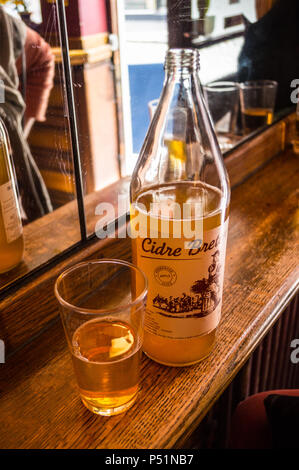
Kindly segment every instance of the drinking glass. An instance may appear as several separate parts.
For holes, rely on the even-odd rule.
[[[82,402],[88,409],[97,414],[107,416],[114,415],[125,411],[133,404],[137,396],[139,379],[139,367],[143,337],[143,327],[145,307],[147,292],[147,279],[140,269],[126,261],[107,259],[80,262],[59,275],[55,285],[55,294],[60,305],[61,316],[72,359],[74,369]]]
[[[278,82],[269,80],[258,80],[256,81],[247,81],[240,84],[240,95],[241,107],[242,121],[244,134],[248,134],[259,128],[272,123],[274,111]]]
[[[226,81],[210,82],[203,87],[204,95],[212,118],[220,147],[222,151],[228,150],[232,146],[235,139],[237,118],[239,106],[239,88],[238,83]]]

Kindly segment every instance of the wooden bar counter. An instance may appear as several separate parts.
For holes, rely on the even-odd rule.
[[[146,448],[170,448],[187,446],[189,438],[207,413],[228,386],[266,334],[272,327],[295,294],[298,288],[298,264],[299,254],[298,231],[299,214],[298,203],[299,159],[288,149],[271,159],[242,183],[233,188],[232,195],[222,316],[216,344],[209,358],[194,366],[183,368],[169,368],[155,363],[144,356],[142,361],[141,388],[135,405],[126,413],[110,418],[95,416],[82,405],[78,395],[70,357],[59,316],[55,316],[39,335],[34,337],[10,357],[5,364],[0,364],[0,448]]]

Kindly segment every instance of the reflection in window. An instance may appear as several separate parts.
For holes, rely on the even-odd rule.
[[[43,8],[47,2],[21,0],[17,2],[0,0],[0,27],[1,35],[0,74],[3,96],[0,105],[0,116],[4,122],[9,136],[11,157],[14,165],[14,179],[18,186],[25,245],[24,259],[12,270],[0,276],[0,290],[11,282],[30,272],[79,241],[80,235],[74,180],[73,161],[70,138],[68,113],[65,101],[65,87],[62,69],[60,44],[58,32],[56,3],[48,4],[50,10],[46,16]]]
[[[150,121],[150,112],[151,102],[159,97],[161,92],[164,78],[163,63],[168,43],[167,10],[167,2],[149,1],[139,2],[132,0],[126,0],[124,13],[125,33],[121,40],[125,43],[126,59],[129,73],[129,83],[128,87],[131,99],[130,108],[124,110],[125,115],[132,117],[126,125],[131,128],[132,140],[132,146],[127,153],[127,171],[130,172],[134,166]],[[242,0],[238,2],[229,3],[222,0],[210,0],[208,10],[204,6],[206,1],[193,0],[189,3],[177,2],[178,7],[174,14],[177,22],[177,15],[187,15],[186,26],[189,30],[186,36],[190,35],[191,47],[201,47],[201,43],[205,41],[234,33],[242,33],[244,29],[243,14],[248,21],[256,21],[255,0]],[[200,76],[202,84],[217,80],[234,80],[237,70],[237,60],[244,41],[243,36],[238,36],[205,48],[201,48],[201,69]],[[169,2],[173,11],[174,2]],[[237,22],[230,18],[243,19]]]

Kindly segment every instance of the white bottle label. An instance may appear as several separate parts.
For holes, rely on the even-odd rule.
[[[149,286],[145,320],[145,331],[158,336],[179,339],[190,338],[206,334],[216,328],[220,321],[225,258],[228,223],[228,218],[224,224],[204,232],[202,243],[197,249],[190,250],[184,239],[162,239],[141,238],[137,240],[137,264],[148,277]]]
[[[7,243],[11,243],[20,237],[22,233],[22,226],[20,217],[20,213],[15,190],[12,181],[10,181],[0,186],[0,197],[1,209],[3,221],[7,242]]]

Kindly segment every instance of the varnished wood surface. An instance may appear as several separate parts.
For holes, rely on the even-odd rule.
[[[292,127],[294,119],[294,115],[292,115],[287,118],[278,122],[253,138],[248,141],[243,143],[233,150],[233,152],[225,158],[225,162],[229,175],[231,186],[233,187],[241,183],[246,178],[253,173],[275,155],[284,150],[286,143],[286,133],[288,132],[288,137],[291,141],[290,130]]]
[[[100,62],[111,58],[112,54],[111,44],[101,44],[94,47],[87,49],[70,49],[70,55],[71,65],[81,65],[87,63],[91,64]],[[61,50],[58,46],[54,48],[52,48],[52,52],[55,58],[55,63],[59,63],[62,61]]]
[[[136,403],[127,413],[111,418],[96,417],[82,406],[78,397],[70,359],[60,321],[53,320],[53,325],[12,357],[6,365],[0,365],[0,425],[0,448],[160,448],[183,447],[189,436],[246,360],[297,290],[299,249],[298,238],[298,200],[299,160],[290,150],[272,159],[264,168],[233,190],[228,243],[222,317],[217,343],[209,358],[197,365],[186,368],[170,368],[156,364],[145,357],[142,364],[141,389]]]
[[[51,324],[58,316],[58,308],[56,300],[53,295],[54,283],[59,274],[68,267],[85,259],[111,258],[130,259],[131,252],[129,244],[123,239],[114,239],[116,240],[97,241],[84,249],[79,251],[72,256],[60,262],[53,268],[40,275],[38,278],[23,286],[8,296],[0,303],[1,307],[0,314],[0,337],[5,343],[5,348],[8,356],[28,342]]]
[[[78,214],[77,201],[74,200],[39,219],[25,226],[24,228],[25,250],[23,262],[13,270],[0,275],[0,312],[1,310],[1,289],[9,285],[15,280],[34,270],[77,243],[81,240]],[[116,183],[110,185],[103,189],[87,195],[84,200],[88,236],[94,233],[96,223],[106,214],[100,215],[95,214],[95,209],[98,204],[102,202],[107,202],[115,205],[115,215],[118,216],[118,195],[124,192],[128,193],[129,182],[129,178],[123,178]]]
[[[26,282],[20,287],[7,295],[0,295],[0,339],[5,341],[7,354],[9,354],[19,348],[45,328],[58,314],[57,307],[53,294],[53,288],[55,280],[60,273],[69,266],[88,258],[106,257],[128,259],[130,258],[130,247],[128,243],[123,239],[95,240],[71,255],[60,261],[33,280]],[[26,233],[26,250],[25,254],[27,263],[23,263],[18,269],[26,273],[26,268],[38,267],[37,262],[43,263],[48,260],[49,254],[55,256],[80,239],[76,203],[74,202],[57,210],[59,216],[55,220],[54,213],[36,221],[30,227]],[[86,206],[87,226],[89,235],[94,231],[96,222],[100,220],[101,216],[95,214],[95,208],[100,201],[110,202],[117,208],[117,201],[119,192],[123,191],[127,192],[128,180],[123,178],[122,182],[86,197]],[[3,275],[2,279],[8,282],[13,272]]]

